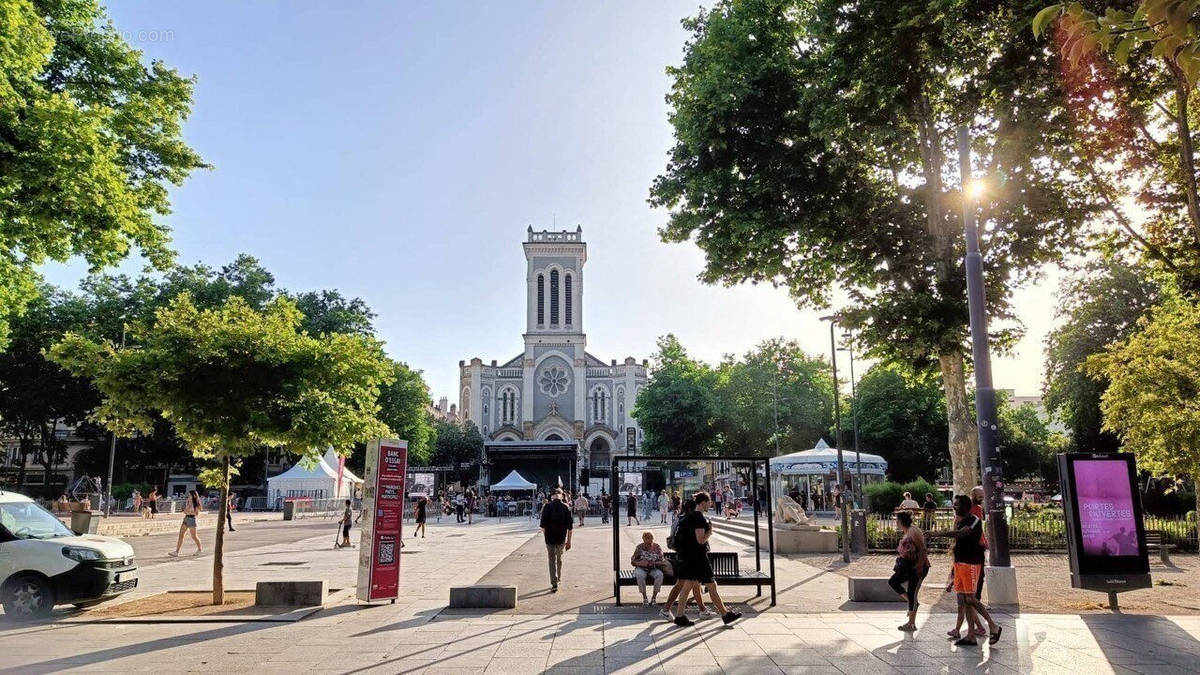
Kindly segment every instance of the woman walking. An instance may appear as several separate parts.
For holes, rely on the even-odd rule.
[[[149,516],[150,519],[154,519],[157,514],[157,502],[159,498],[156,486],[152,488],[148,496]]]
[[[425,538],[426,522],[428,499],[422,495],[418,499],[415,505],[415,518],[416,526],[413,533],[414,539],[419,531],[422,538]]]
[[[176,549],[168,554],[173,557],[178,557],[182,546],[185,534],[189,534],[196,545],[196,555],[203,553],[202,546],[197,534],[197,517],[202,510],[201,501],[196,490],[190,490],[187,495],[184,508],[184,517],[179,531]]]
[[[926,543],[921,529],[913,524],[911,512],[902,511],[896,514],[897,522],[902,533],[902,537],[897,548],[897,557],[893,573],[888,583],[908,605],[908,619],[906,623],[899,626],[899,630],[908,632],[918,630],[915,622],[916,612],[919,607],[918,596],[921,585],[930,568]]]

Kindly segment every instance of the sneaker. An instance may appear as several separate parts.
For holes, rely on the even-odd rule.
[[[552,593],[557,593],[558,589],[558,586],[556,585],[552,585],[551,590]]]
[[[685,616],[679,616],[674,619],[673,623],[678,626],[684,627],[693,626],[696,624]]]
[[[708,608],[706,608],[698,613],[699,618],[710,618],[716,616],[716,612],[715,612]]]
[[[649,599],[644,597],[642,603],[642,607],[647,607],[651,604]]]
[[[659,612],[659,614],[669,621],[674,621],[675,617],[668,608],[664,607]]]
[[[742,613],[730,610],[731,611],[726,612],[722,618],[724,624],[728,625],[742,617]]]

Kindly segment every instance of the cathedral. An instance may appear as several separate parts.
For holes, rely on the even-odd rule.
[[[584,328],[583,273],[587,250],[580,226],[574,231],[535,231],[530,227],[523,245],[526,260],[527,318],[522,352],[502,363],[492,360],[488,366],[480,357],[460,362],[460,414],[475,423],[485,437],[485,470],[480,483],[498,482],[514,470],[541,487],[559,484],[574,488],[585,468],[596,478],[609,476],[611,457],[616,454],[635,454],[641,446],[641,435],[631,415],[637,394],[647,381],[647,363],[630,358],[606,362],[590,353]],[[593,482],[589,493],[598,495],[599,487]]]

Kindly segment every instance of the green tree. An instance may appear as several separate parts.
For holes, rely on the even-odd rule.
[[[1200,479],[1200,302],[1171,290],[1159,305],[1139,321],[1137,330],[1127,338],[1110,346],[1102,353],[1089,357],[1085,363],[1086,372],[1094,377],[1106,378],[1109,383],[1101,398],[1104,428],[1119,435],[1126,449],[1137,454],[1141,468],[1160,474],[1189,475],[1194,481]],[[1200,513],[1200,493],[1198,489],[1196,510]]]
[[[717,421],[718,407],[715,393],[716,375],[708,366],[691,358],[673,334],[658,338],[658,350],[652,360],[654,368],[647,384],[638,393],[632,413],[643,433],[643,450],[649,455],[691,455],[710,454],[717,449]]]
[[[1046,338],[1046,380],[1045,403],[1047,410],[1062,420],[1070,431],[1072,444],[1079,451],[1116,451],[1120,444],[1116,435],[1103,430],[1100,401],[1108,381],[1090,377],[1081,369],[1087,358],[1104,350],[1106,346],[1125,338],[1133,331],[1137,322],[1160,298],[1159,284],[1148,277],[1143,267],[1111,259],[1089,264],[1064,281],[1058,293],[1059,304],[1056,313],[1060,323]]]
[[[802,306],[827,307],[835,288],[844,291],[851,302],[840,314],[843,323],[856,328],[873,356],[925,368],[934,363],[940,368],[949,421],[948,440],[956,487],[962,491],[978,482],[977,438],[965,388],[964,347],[968,324],[960,217],[962,194],[956,182],[955,128],[969,123],[979,172],[989,177],[980,205],[991,317],[1009,318],[1010,281],[1018,281],[1077,245],[1077,228],[1093,210],[1064,113],[1057,66],[1042,47],[1022,37],[1040,3],[1018,0],[990,3],[872,0],[849,4],[834,0],[723,0],[684,24],[692,33],[681,66],[668,69],[675,82],[668,97],[675,140],[665,172],[652,184],[650,204],[671,210],[668,224],[659,231],[664,241],[695,241],[707,257],[701,279],[711,283],[768,282],[788,288]],[[996,330],[997,345],[1012,335]]]
[[[7,0],[0,4],[0,183],[0,348],[7,342],[10,321],[36,293],[37,267],[47,260],[65,261],[79,255],[95,270],[116,263],[136,247],[155,265],[165,266],[171,258],[166,228],[153,219],[169,212],[168,185],[180,185],[193,169],[205,166],[198,155],[182,141],[182,123],[189,114],[194,82],[158,61],[143,65],[142,55],[123,39],[95,0]]]
[[[131,346],[123,348],[70,333],[50,351],[52,359],[74,374],[91,378],[103,397],[94,417],[114,432],[150,431],[159,416],[172,422],[179,437],[198,458],[217,463],[217,481],[222,497],[214,550],[213,603],[223,604],[223,536],[232,458],[252,456],[265,447],[286,447],[315,462],[325,446],[346,449],[365,438],[387,434],[387,428],[376,419],[379,390],[393,374],[378,342],[358,336],[337,334],[315,337],[302,331],[303,317],[290,300],[275,299],[260,313],[239,297],[232,297],[217,309],[198,309],[185,292],[157,311],[153,324],[137,322],[130,326]]]
[[[53,346],[67,331],[86,329],[88,317],[87,306],[80,298],[47,285],[39,285],[39,294],[30,300],[24,314],[13,319],[8,350],[0,353],[0,430],[4,435],[17,439],[20,464],[18,468],[17,483],[25,485],[27,460],[32,456],[45,470],[48,477],[65,457],[65,446],[55,435],[61,425],[73,425],[83,421],[98,402],[98,394],[86,378],[76,377],[44,358],[43,351]],[[44,490],[50,492],[54,487],[47,481]]]
[[[935,375],[931,373],[913,373],[902,367],[893,365],[874,365],[858,381],[848,418],[857,413],[861,451],[880,455],[888,461],[888,475],[891,480],[902,483],[920,478],[935,481],[943,468],[950,465],[945,450],[948,431],[944,399]]]
[[[378,417],[391,431],[396,438],[407,440],[410,463],[427,465],[433,453],[435,431],[428,411],[429,403],[429,388],[423,379],[421,371],[410,369],[405,363],[392,362],[391,367],[393,378],[391,383],[381,387],[378,402],[379,411]]]
[[[482,457],[484,442],[483,437],[474,423],[469,420],[461,422],[446,420],[437,420],[434,424],[435,435],[432,460],[435,465],[453,466],[460,471],[459,478],[466,483],[472,475],[477,475],[478,467]],[[462,470],[463,463],[472,465],[472,469]]]
[[[806,355],[797,342],[778,339],[766,340],[746,353],[741,361],[728,357],[718,366],[715,392],[717,425],[720,431],[722,451],[731,454],[776,455],[776,418],[778,422],[778,451],[784,454],[812,448],[833,425],[833,385],[828,361]]]
[[[1052,430],[1045,415],[1032,402],[1014,406],[1005,395],[998,399],[998,413],[999,425],[996,442],[1001,448],[1006,476],[1012,478],[1036,478],[1048,485],[1057,484],[1057,464],[1055,455],[1067,449],[1067,440],[1063,435]]]
[[[1138,0],[1129,4],[1091,1],[1048,5],[1031,20],[1035,36],[1046,32],[1062,54],[1061,72],[1056,78],[1064,89],[1079,156],[1086,162],[1089,179],[1104,210],[1101,222],[1109,226],[1112,242],[1140,251],[1151,263],[1172,273],[1184,291],[1200,292],[1200,200],[1192,126],[1196,123],[1194,92],[1200,72],[1200,18],[1195,0]]]

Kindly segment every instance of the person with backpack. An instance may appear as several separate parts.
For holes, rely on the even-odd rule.
[[[667,600],[661,608],[659,613],[668,621],[673,622],[676,618],[671,609],[682,592],[689,586],[698,609],[700,618],[708,618],[716,615],[704,605],[700,586],[685,584],[677,579],[670,591]],[[677,552],[676,543],[678,532],[679,523],[682,518],[695,510],[696,505],[694,500],[688,499],[680,502],[676,511],[672,513],[673,520],[667,540],[667,548]],[[679,499],[678,491],[674,491],[673,496],[675,500]],[[685,592],[683,596],[686,600],[687,596]]]
[[[727,609],[718,592],[711,564],[708,558],[708,542],[712,534],[712,525],[703,514],[711,505],[711,499],[706,492],[701,491],[694,494],[695,510],[689,513],[680,521],[676,535],[676,549],[679,554],[679,563],[675,573],[676,578],[697,591],[703,585],[727,626],[742,616],[741,613]],[[674,621],[675,625],[683,627],[695,625],[692,621],[686,617],[686,592],[683,592],[678,602],[680,606]]]

